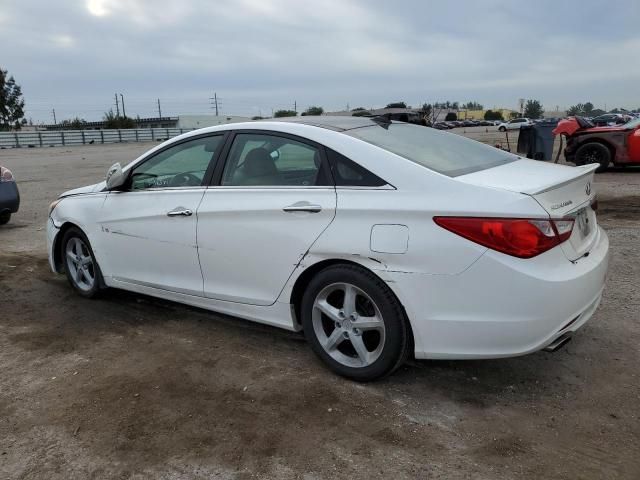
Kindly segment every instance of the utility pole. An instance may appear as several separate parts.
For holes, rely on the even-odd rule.
[[[161,109],[160,99],[158,97],[157,101],[158,109],[158,114],[159,118],[162,118],[162,114]]]
[[[52,109],[53,118],[54,120],[54,124],[57,124],[55,109]]]
[[[220,115],[219,114],[218,105],[217,93],[215,91],[214,93],[214,97],[210,97],[210,101],[211,100],[213,104],[213,108],[215,108],[216,116]]]
[[[126,118],[125,106],[124,101],[123,95],[122,93],[120,94],[122,106],[123,116],[124,117]]]
[[[298,102],[294,101],[294,110],[297,114],[297,103]]]
[[[115,94],[116,110],[116,116],[119,117],[119,105],[117,93]]]

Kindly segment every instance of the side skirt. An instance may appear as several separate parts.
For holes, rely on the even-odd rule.
[[[292,331],[299,331],[298,327],[294,326],[291,304],[278,302],[270,306],[260,306],[243,304],[218,300],[175,292],[138,284],[117,280],[112,277],[106,277],[105,282],[107,286],[147,295],[197,307],[215,312],[238,317],[244,319]]]

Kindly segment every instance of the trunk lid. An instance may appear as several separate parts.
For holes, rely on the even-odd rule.
[[[591,207],[595,196],[594,175],[597,165],[589,165],[573,167],[523,159],[507,164],[455,178],[469,184],[517,192],[530,196],[554,219],[572,217],[575,221],[571,237],[560,245],[569,260],[573,261],[588,253],[597,240],[597,222],[595,213]]]

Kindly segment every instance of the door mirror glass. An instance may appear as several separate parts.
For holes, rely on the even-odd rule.
[[[110,167],[107,173],[106,178],[106,186],[108,190],[112,190],[117,188],[121,186],[125,183],[126,177],[124,174],[120,163],[116,163]]]

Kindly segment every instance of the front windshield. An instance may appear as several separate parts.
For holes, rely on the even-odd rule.
[[[403,123],[392,123],[381,126],[374,126],[358,128],[346,131],[344,133],[379,147],[442,174],[453,177],[487,169],[514,161],[520,158],[508,152],[456,134],[442,132],[438,130],[420,126]]]

